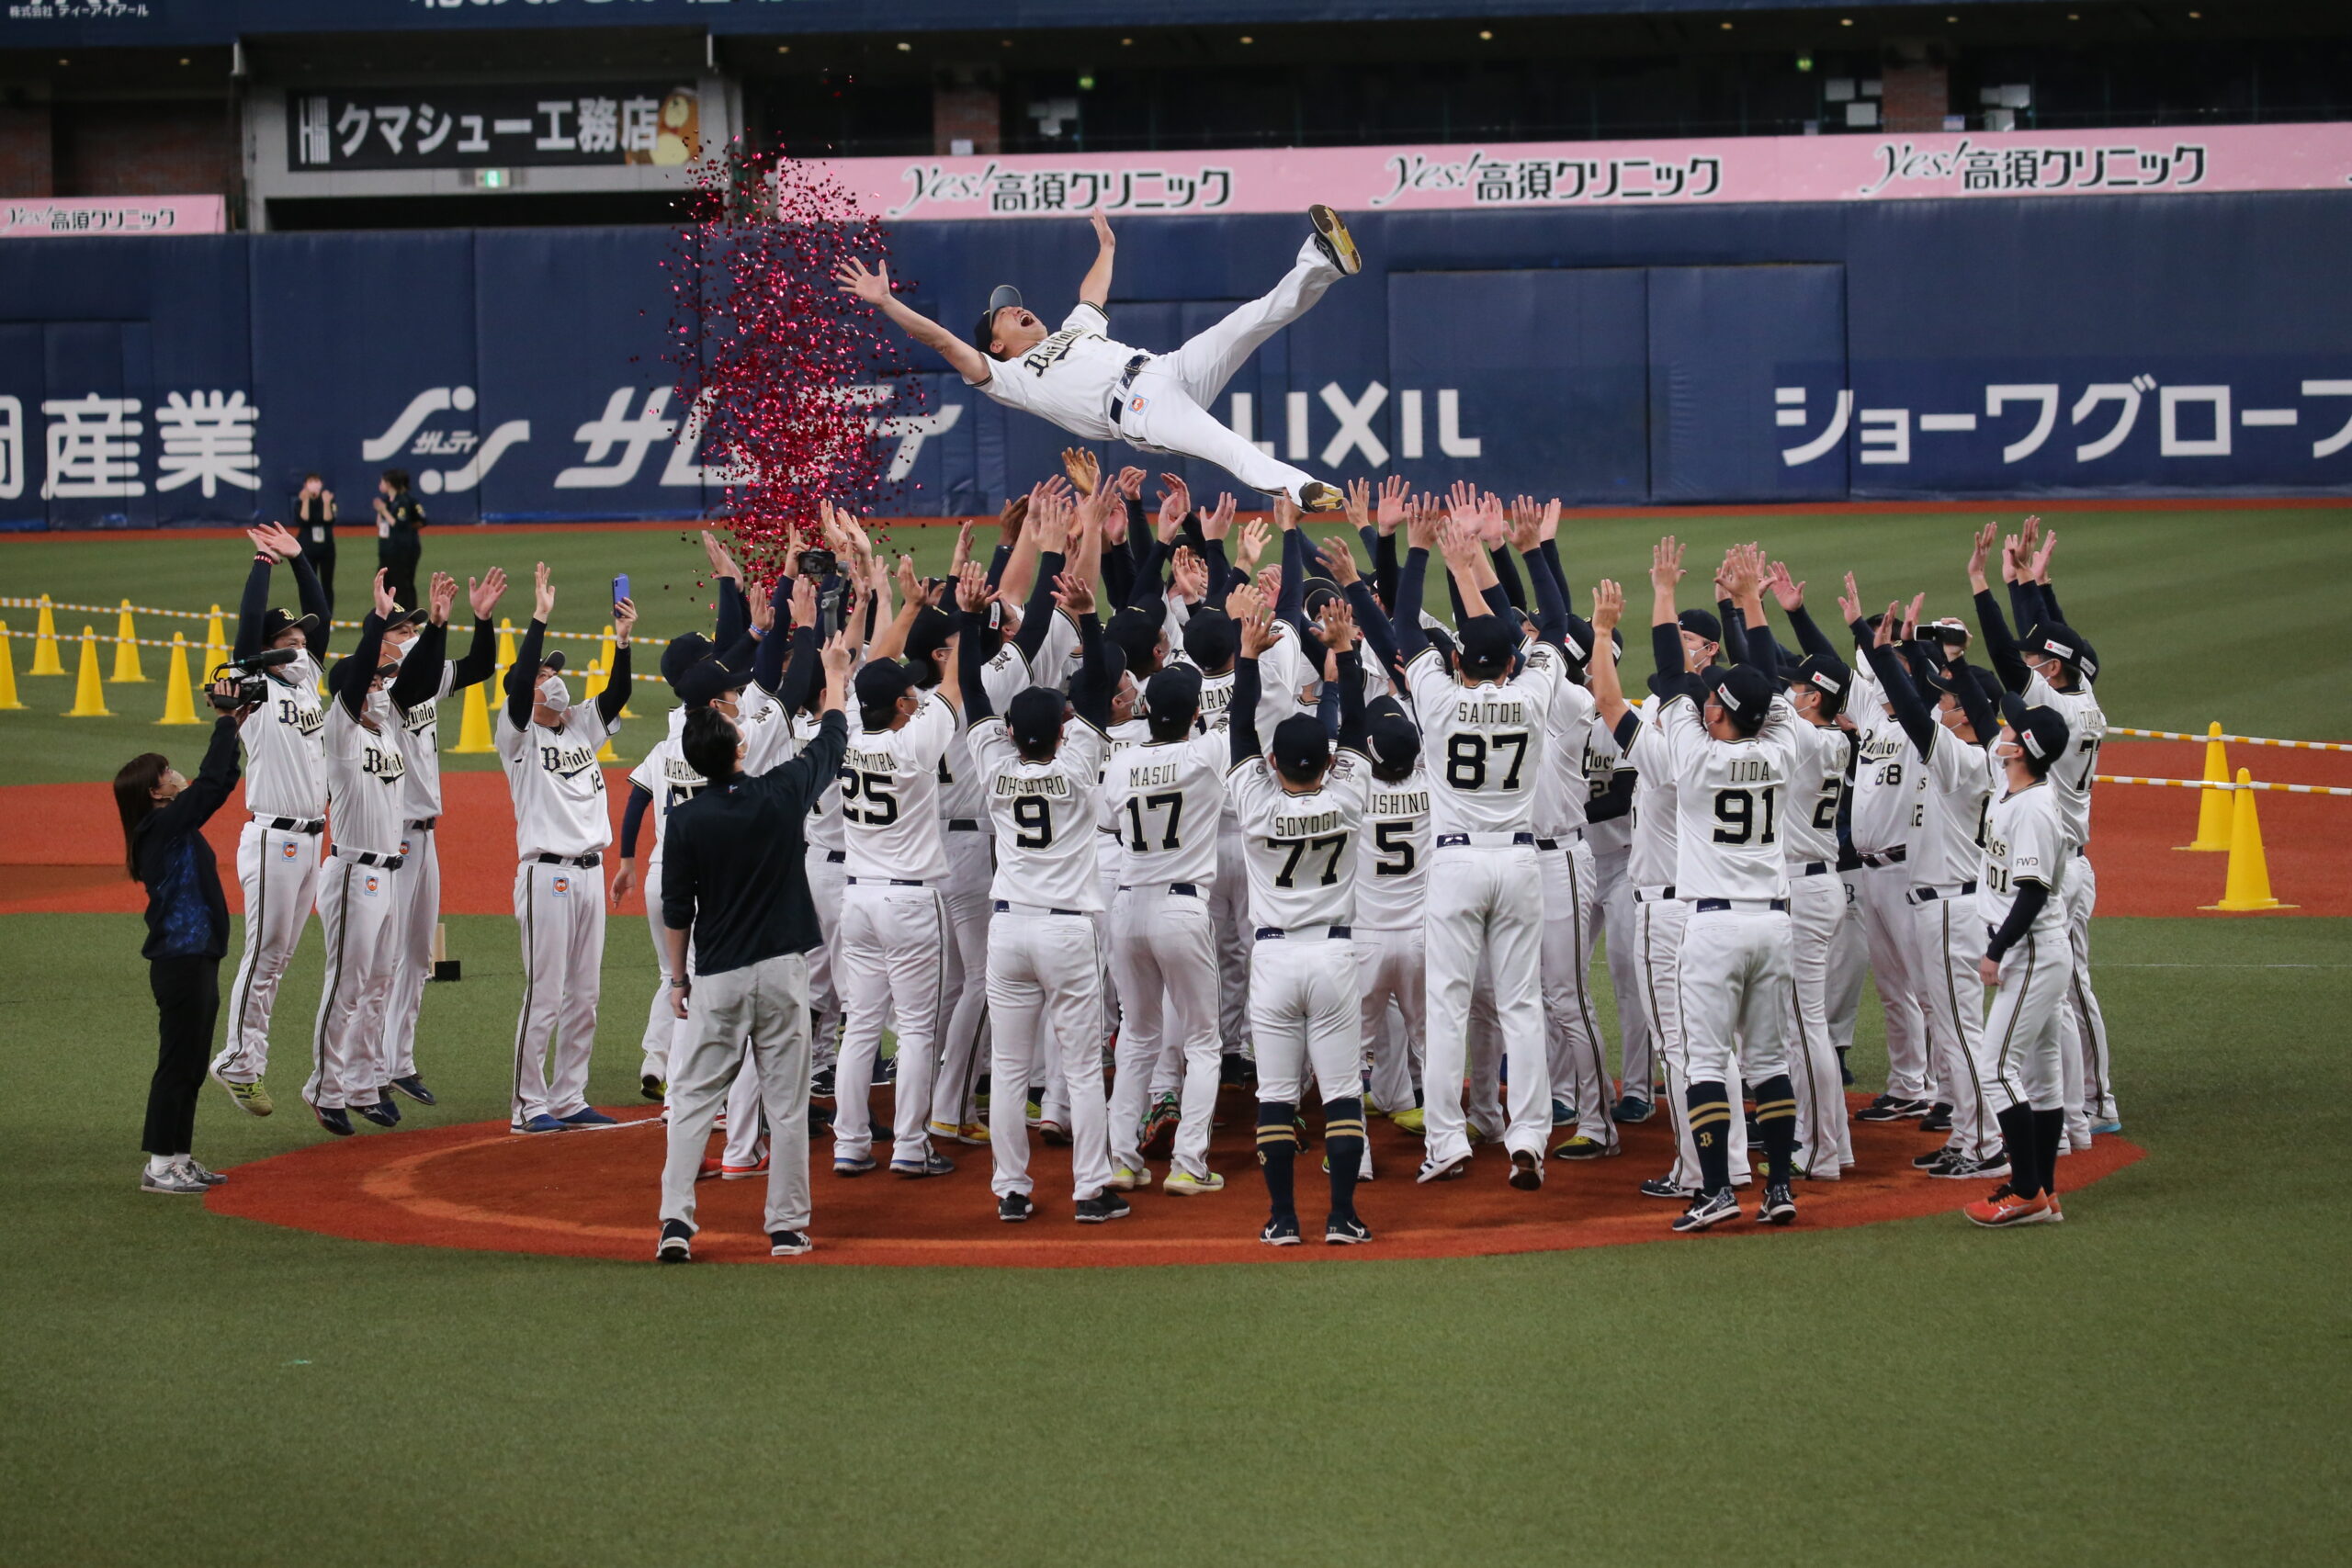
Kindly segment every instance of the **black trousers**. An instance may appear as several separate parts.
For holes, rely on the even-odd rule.
[[[417,592],[416,578],[422,551],[391,552],[379,550],[379,565],[387,573],[387,589],[403,610],[418,608],[422,603]]]
[[[336,557],[335,546],[331,540],[323,545],[305,542],[302,553],[320,582],[331,615],[334,608],[334,579]]]
[[[151,959],[151,987],[159,1010],[159,1051],[148,1097],[142,1147],[150,1155],[168,1156],[189,1153],[198,1091],[206,1073],[220,1007],[219,957]]]

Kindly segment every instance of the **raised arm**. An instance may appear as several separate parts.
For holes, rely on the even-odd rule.
[[[1100,730],[1107,730],[1111,723],[1113,682],[1107,666],[1101,622],[1095,612],[1092,584],[1074,574],[1067,574],[1058,586],[1056,604],[1063,613],[1072,615],[1078,626],[1081,658],[1080,668],[1070,685],[1069,701],[1078,716]]]
[[[1367,749],[1363,669],[1357,641],[1358,628],[1346,605],[1334,600],[1326,606],[1319,631],[1324,645],[1335,656],[1339,709],[1337,744],[1363,753]]]
[[[555,602],[550,572],[544,561],[536,565],[534,614],[506,676],[506,706],[509,718],[519,731],[528,728],[535,693],[538,680],[548,621]]]
[[[1623,727],[1632,712],[1623,695],[1616,658],[1614,631],[1623,615],[1623,592],[1615,581],[1604,579],[1597,581],[1593,592],[1594,647],[1589,667],[1589,688],[1601,721],[1623,738]]]
[[[1107,303],[1114,273],[1115,241],[1112,230],[1099,209],[1090,216],[1098,248],[1095,259],[1081,280],[1079,290],[1079,299],[1102,310],[1107,321]]]
[[[452,677],[452,692],[488,680],[494,671],[496,634],[491,616],[506,586],[503,570],[494,568],[479,582],[469,579],[469,604],[474,614],[471,641],[465,654],[454,663]]]
[[[1254,588],[1237,589],[1234,603],[1227,605],[1238,626],[1239,645],[1227,716],[1231,764],[1237,766],[1265,754],[1254,724],[1262,687],[1259,659],[1275,641],[1273,617]]]
[[[1036,568],[1015,640],[1024,660],[1035,661],[1052,622],[1054,584],[1065,567],[1063,549],[1073,510],[1069,504],[1050,495],[1034,494],[1023,536],[1024,544],[1035,539]]]
[[[446,666],[447,625],[427,623],[408,650],[388,693],[394,706],[403,712],[436,698]]]
[[[1922,756],[1930,751],[1938,724],[1894,646],[1903,616],[1899,606],[1891,604],[1874,632],[1864,620],[1859,595],[1849,574],[1849,593],[1838,604],[1872,670],[1900,727]]]
[[[1783,562],[1772,561],[1768,568],[1764,583],[1789,619],[1800,647],[1805,654],[1838,659],[1838,651],[1814,621],[1805,607],[1804,597],[1804,583],[1793,581]]]
[[[2006,690],[2021,694],[2030,682],[2030,674],[1984,574],[1987,558],[1997,542],[1998,524],[1989,523],[1976,534],[1967,570],[1986,654],[1986,658]]]
[[[1736,546],[1727,558],[1723,581],[1731,597],[1723,620],[1727,648],[1734,650],[1734,660],[1757,670],[1780,688],[1778,647],[1770,630],[1762,603],[1762,586],[1767,571],[1761,550],[1753,545]],[[1736,645],[1730,640],[1736,628],[1741,633]]]
[[[1363,580],[1352,552],[1343,536],[1326,540],[1319,552],[1325,566],[1340,587],[1363,641],[1396,682],[1402,683],[1402,665],[1391,624],[1369,584]]]
[[[238,716],[223,713],[217,716],[208,748],[198,772],[182,791],[158,810],[148,832],[150,843],[160,843],[170,838],[200,829],[226,802],[240,777]]]
[[[959,626],[957,640],[956,670],[963,718],[967,728],[993,716],[982,673],[985,660],[980,652],[985,613],[991,594],[985,570],[976,563],[968,563],[960,573],[956,590]]]
[[[630,636],[636,615],[632,600],[623,599],[614,606],[616,643],[612,670],[607,672],[607,683],[596,699],[601,717],[608,728],[617,723],[622,708],[626,705],[632,688]]]
[[[373,579],[376,604],[375,610],[362,619],[358,644],[350,656],[361,673],[356,678],[344,682],[335,699],[355,722],[363,716],[377,665],[380,664],[387,614],[393,603],[385,583],[386,572],[379,569]]]
[[[286,558],[297,587],[298,603],[303,615],[317,618],[319,632],[310,649],[313,658],[322,669],[325,665],[327,650],[333,637],[331,613],[323,589],[307,559],[298,548]]]
[[[910,337],[940,354],[968,385],[984,386],[991,379],[991,361],[979,350],[899,301],[893,294],[887,262],[878,263],[870,272],[854,257],[845,259],[834,275],[841,291],[853,295],[879,310]]]
[[[1427,635],[1420,624],[1430,547],[1435,539],[1439,524],[1433,508],[1417,507],[1410,515],[1408,526],[1408,549],[1397,582],[1396,606],[1391,620],[1398,658],[1408,663],[1429,646]]]
[[[267,611],[269,584],[276,557],[257,547],[257,553],[251,566],[240,602],[238,625],[233,646],[234,656],[243,659],[261,650],[261,629]]]

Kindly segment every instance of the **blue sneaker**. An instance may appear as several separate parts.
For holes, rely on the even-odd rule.
[[[620,1124],[616,1120],[591,1107],[585,1107],[571,1114],[556,1119],[562,1126],[573,1129],[614,1127]]]
[[[1612,1119],[1619,1123],[1634,1124],[1645,1122],[1655,1114],[1651,1101],[1640,1096],[1629,1094],[1621,1098],[1612,1113]]]
[[[836,1156],[833,1166],[834,1174],[838,1177],[850,1178],[871,1172],[876,1168],[876,1161],[869,1156]]]
[[[2120,1121],[2107,1121],[2091,1123],[2090,1132],[2096,1135],[2113,1135],[2120,1134],[2123,1129]]]
[[[545,1113],[530,1117],[526,1122],[510,1123],[510,1134],[529,1134],[558,1133],[567,1130],[564,1122],[550,1115]]]
[[[953,1172],[956,1167],[953,1161],[934,1151],[917,1160],[892,1160],[889,1168],[893,1174],[903,1178],[919,1179],[943,1176]]]
[[[412,1074],[390,1079],[390,1087],[423,1105],[432,1106],[436,1103],[435,1098],[418,1075]]]
[[[1573,1110],[1566,1101],[1555,1097],[1551,1101],[1551,1118],[1554,1128],[1575,1124],[1577,1118]]]
[[[396,1126],[401,1119],[398,1110],[389,1100],[375,1102],[354,1104],[345,1109],[379,1126],[390,1128]]]
[[[325,1108],[313,1105],[311,1109],[318,1122],[327,1132],[337,1136],[346,1137],[354,1134],[355,1131],[345,1110],[341,1108]]]

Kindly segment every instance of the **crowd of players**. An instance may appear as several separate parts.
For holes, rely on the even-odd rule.
[[[1418,1180],[1465,1179],[1480,1145],[1498,1145],[1511,1187],[1540,1189],[1547,1159],[1608,1159],[1661,1102],[1677,1130],[1674,1165],[1639,1182],[1689,1232],[1742,1216],[1790,1223],[1796,1183],[1837,1180],[1853,1166],[1843,1069],[1867,968],[1886,1005],[1887,1089],[1857,1115],[1943,1134],[1914,1161],[1924,1177],[1999,1183],[1966,1213],[1990,1225],[2057,1220],[2056,1158],[2120,1126],[2087,963],[2089,788],[2102,734],[2093,652],[2064,621],[2048,575],[2055,534],[1981,532],[1968,563],[1977,629],[1895,603],[1870,615],[1850,576],[1833,633],[1811,619],[1804,585],[1754,546],[1726,551],[1702,605],[1685,608],[1683,550],[1669,537],[1653,556],[1647,679],[1622,675],[1623,592],[1600,581],[1582,617],[1556,538],[1559,503],[1352,486],[1345,536],[1314,547],[1291,507],[1237,529],[1231,498],[1200,508],[1170,475],[1149,510],[1139,468],[1106,475],[1077,451],[1058,477],[1007,505],[989,559],[967,524],[944,579],[885,560],[854,518],[827,507],[763,591],[707,536],[719,600],[715,633],[672,639],[660,668],[682,705],[631,779],[610,901],[643,886],[660,972],[641,1040],[644,1094],[664,1097],[685,977],[663,934],[662,820],[707,784],[680,741],[696,709],[723,716],[756,775],[813,741],[829,686],[820,648],[843,628],[854,655],[843,766],[807,821],[806,866],[824,938],[808,961],[816,1098],[829,1101],[834,1172],[944,1175],[952,1145],[989,1146],[999,1219],[1031,1219],[1030,1134],[1071,1147],[1073,1218],[1115,1220],[1165,1156],[1164,1191],[1203,1197],[1225,1187],[1207,1156],[1220,1085],[1253,1084],[1268,1244],[1301,1240],[1292,1170],[1319,1102],[1330,1244],[1371,1240],[1354,1190],[1373,1175],[1364,1117],[1379,1113],[1427,1141]],[[432,1103],[413,1053],[437,905],[435,702],[491,673],[501,574],[468,586],[472,647],[447,656],[456,581],[437,574],[418,608],[387,593],[319,694],[326,618],[292,536],[257,529],[238,647],[303,646],[242,723],[252,820],[238,852],[248,920],[217,1081],[260,1115],[277,980],[314,904],[330,959],[303,1099],[329,1132],[398,1122],[397,1095]],[[555,594],[546,569],[493,727],[514,801],[526,991],[514,1036],[511,1127],[523,1134],[611,1124],[586,1099],[613,840],[597,754],[629,695],[629,604],[616,604],[616,663],[594,701],[573,704],[544,640]],[[771,1175],[757,1082],[741,1074],[709,1176]],[[1614,1072],[1588,978],[1603,933],[1619,1026]],[[303,613],[266,608],[277,564],[293,569]],[[1439,568],[1451,624],[1423,609]],[[888,1129],[869,1107],[892,1079]]]

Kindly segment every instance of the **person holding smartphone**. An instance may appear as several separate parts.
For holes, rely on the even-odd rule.
[[[334,607],[334,580],[336,552],[334,534],[335,499],[333,491],[325,488],[321,474],[311,472],[306,474],[294,502],[301,553],[320,582],[330,616]]]
[[[147,1158],[141,1179],[141,1190],[170,1195],[199,1195],[226,1179],[197,1163],[191,1152],[195,1111],[220,1010],[219,967],[225,954],[229,918],[213,850],[201,832],[205,824],[227,801],[240,779],[239,725],[253,707],[241,702],[241,682],[232,676],[210,686],[209,694],[220,716],[195,780],[181,775],[160,752],[143,753],[128,761],[114,778],[113,789],[126,839],[126,872],[147,888],[145,958],[159,1014],[158,1062],[150,1084],[142,1141]]]

